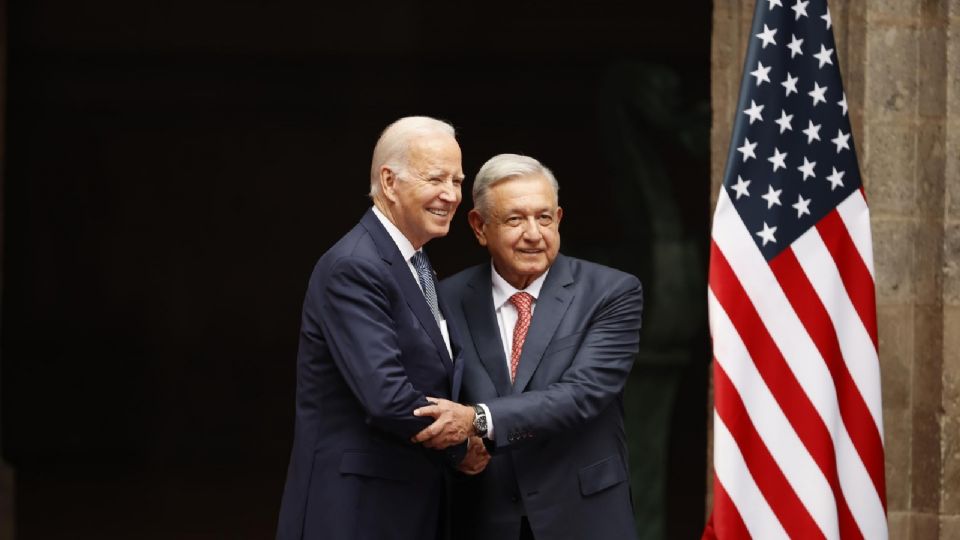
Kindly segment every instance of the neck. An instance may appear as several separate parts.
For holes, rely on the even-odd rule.
[[[392,204],[388,201],[384,201],[381,197],[376,197],[373,202],[375,207],[397,228],[416,250],[420,250],[425,243],[419,243],[410,237],[401,225],[395,215]]]

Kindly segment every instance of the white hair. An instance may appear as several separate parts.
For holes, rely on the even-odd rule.
[[[372,199],[380,193],[380,169],[385,165],[399,174],[405,174],[407,163],[410,142],[421,136],[441,134],[455,137],[455,131],[452,125],[446,122],[425,116],[412,116],[399,119],[388,126],[379,137],[373,152],[370,174],[370,190],[369,195]]]
[[[548,168],[532,157],[509,153],[497,155],[489,159],[480,169],[477,174],[473,185],[472,194],[474,206],[484,218],[488,216],[488,194],[491,187],[506,180],[529,176],[542,176],[551,184],[557,201],[559,201],[558,193],[559,187],[554,175]]]

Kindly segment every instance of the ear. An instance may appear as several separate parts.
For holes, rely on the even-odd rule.
[[[477,209],[472,209],[468,214],[468,221],[471,228],[480,245],[485,246],[487,245],[487,241],[483,227],[485,221]]]
[[[562,207],[558,206],[556,212],[556,224],[559,229],[559,227],[563,214],[563,212]]]
[[[397,202],[396,187],[399,180],[395,172],[391,170],[388,166],[385,165],[380,167],[380,191],[386,199],[392,202]]]

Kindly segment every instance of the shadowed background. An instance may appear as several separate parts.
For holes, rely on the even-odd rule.
[[[709,194],[708,123],[710,5],[678,7],[606,0],[588,5],[547,2],[387,2],[328,5],[304,1],[139,2],[42,0],[7,4],[6,147],[0,410],[3,456],[15,469],[17,538],[272,538],[292,437],[294,372],[300,304],[315,259],[355,223],[365,209],[370,154],[381,129],[400,116],[427,113],[457,126],[468,179],[488,157],[504,151],[530,154],[552,168],[561,185],[563,251],[636,273],[647,285],[644,348],[628,386],[626,402],[635,498],[643,538],[698,538],[702,527],[705,481],[707,351],[703,299]],[[448,237],[428,244],[440,277],[486,259],[466,225],[467,194]]]

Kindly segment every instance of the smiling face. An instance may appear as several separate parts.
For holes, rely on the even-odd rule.
[[[394,171],[388,166],[381,167],[381,192],[385,201],[378,206],[407,238],[417,250],[431,239],[444,236],[448,233],[451,220],[462,198],[461,187],[464,177],[461,165],[461,151],[453,136],[442,134],[421,135],[410,142],[404,172]]]
[[[468,218],[471,226],[480,244],[488,248],[497,272],[511,285],[522,290],[547,270],[556,258],[560,247],[559,225],[563,211],[558,205],[557,196],[550,182],[541,175],[531,175],[500,181],[489,188],[486,201],[489,215],[484,216],[476,209],[471,211]]]

